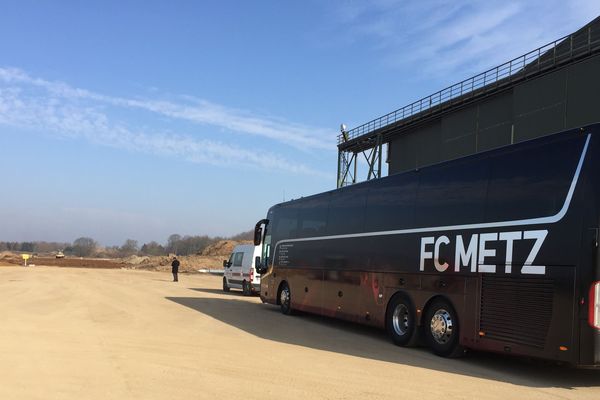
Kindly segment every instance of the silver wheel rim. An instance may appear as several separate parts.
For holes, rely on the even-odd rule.
[[[285,307],[287,307],[289,303],[289,291],[287,287],[281,291],[280,298],[280,303]]]
[[[408,331],[408,321],[409,313],[408,309],[405,304],[398,304],[394,310],[392,317],[392,322],[393,328],[396,334],[400,336],[404,336]]]
[[[447,343],[450,339],[452,335],[453,331],[453,323],[452,318],[450,314],[447,310],[443,309],[439,309],[433,314],[430,324],[430,328],[433,339],[438,343],[443,345]]]

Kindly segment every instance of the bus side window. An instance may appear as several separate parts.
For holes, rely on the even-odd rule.
[[[474,161],[470,159],[461,162],[457,161],[430,167],[419,172],[419,184],[417,193],[415,218],[417,227],[433,227],[483,222],[484,216],[484,205],[489,176],[489,164],[486,159]]]
[[[544,145],[543,152],[536,147],[522,147],[509,153],[490,158],[491,167],[490,180],[485,211],[487,221],[498,221],[523,219],[550,216],[559,212],[563,205],[577,166],[582,149],[582,139],[574,136],[566,140],[558,141],[550,145]]]
[[[325,197],[318,198],[307,201],[299,210],[299,228],[298,237],[304,238],[309,237],[322,236],[326,234],[327,219],[329,203],[327,194]]]
[[[298,227],[298,210],[292,205],[279,208],[274,212],[273,220],[275,222],[272,235],[276,238],[276,241],[296,238]]]
[[[364,187],[356,186],[358,187],[350,187],[341,189],[331,195],[330,205],[327,220],[327,234],[330,235],[355,233],[364,231],[366,208],[367,193],[368,189]]]
[[[391,230],[410,227],[414,226],[414,219],[415,199],[417,190],[418,176],[416,172],[412,174],[401,174],[386,178],[388,181],[374,181],[369,191],[367,202],[365,229],[368,232]]]

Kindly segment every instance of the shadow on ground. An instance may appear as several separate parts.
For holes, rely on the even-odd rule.
[[[306,314],[287,316],[280,313],[277,306],[257,304],[256,298],[244,298],[241,293],[233,292],[225,293],[215,289],[193,288],[193,290],[213,295],[218,294],[218,297],[166,297],[171,301],[190,308],[264,339],[359,357],[474,377],[499,381],[527,387],[555,387],[569,389],[580,387],[600,387],[600,370],[580,370],[539,361],[488,353],[472,352],[466,357],[461,359],[447,359],[438,357],[432,354],[425,348],[403,348],[394,346],[388,339],[384,331],[360,325],[318,316]]]
[[[249,296],[245,296],[241,290],[233,289],[232,288],[229,292],[225,292],[221,289],[203,288],[191,288],[191,290],[195,290],[201,292],[221,295],[224,296],[228,296],[249,297],[254,297],[258,298],[260,296],[257,294],[253,294]]]

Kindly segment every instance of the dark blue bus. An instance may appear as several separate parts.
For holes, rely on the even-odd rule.
[[[421,337],[435,353],[442,356],[459,356],[469,349],[516,354],[565,362],[580,366],[600,366],[600,272],[599,249],[600,205],[600,123],[529,141],[275,205],[257,225],[254,243],[264,246],[259,270],[262,274],[261,300],[278,305],[286,315],[299,310],[385,328],[395,344],[405,346],[415,345]]]

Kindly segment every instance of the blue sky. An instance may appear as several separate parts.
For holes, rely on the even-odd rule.
[[[170,233],[228,235],[251,229],[274,203],[335,188],[337,154],[336,137],[342,121],[351,128],[576,30],[600,14],[598,0],[570,1],[309,1],[101,1],[24,1],[0,3],[0,166],[3,173],[0,195],[0,241],[48,240],[69,241],[88,235],[106,245],[122,244],[125,239],[164,242]]]

